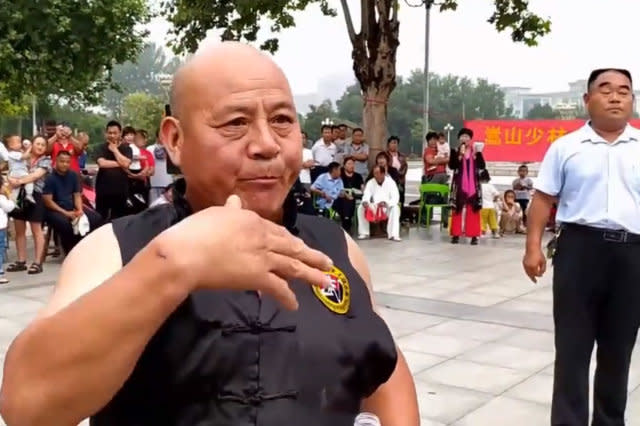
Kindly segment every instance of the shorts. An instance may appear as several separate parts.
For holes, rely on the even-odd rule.
[[[35,201],[35,204],[28,204],[24,210],[10,212],[9,216],[15,220],[19,220],[27,222],[37,223],[41,223],[44,221],[45,213],[46,209],[43,201],[41,192],[35,191],[33,193],[33,197]]]

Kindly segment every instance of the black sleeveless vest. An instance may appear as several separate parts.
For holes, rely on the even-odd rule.
[[[322,218],[295,214],[295,206],[286,208],[285,226],[312,247],[332,257],[336,269],[330,274],[335,285],[331,290],[314,289],[308,284],[294,281],[290,283],[301,305],[296,313],[283,310],[269,296],[259,297],[256,292],[200,290],[190,295],[169,317],[149,342],[130,377],[110,402],[90,420],[92,426],[271,426],[291,425],[312,426],[352,426],[362,399],[372,394],[393,372],[397,359],[395,344],[385,323],[374,313],[365,283],[349,262],[345,238],[339,225]],[[161,206],[113,222],[113,229],[120,246],[123,263],[128,263],[136,253],[158,234],[191,213],[181,194],[174,194],[174,204]]]

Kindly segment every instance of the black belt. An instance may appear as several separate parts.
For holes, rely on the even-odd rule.
[[[625,230],[615,230],[599,228],[571,223],[566,223],[561,225],[561,228],[589,233],[600,237],[605,241],[617,243],[640,244],[640,235],[638,234],[631,233]]]

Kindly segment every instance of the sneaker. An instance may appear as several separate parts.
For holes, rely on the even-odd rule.
[[[495,239],[499,239],[502,237],[496,232],[498,231],[493,231],[492,234],[492,238]]]
[[[473,245],[478,245],[478,238],[476,237],[472,237],[471,240],[470,244]]]
[[[364,240],[369,238],[369,235],[361,234],[359,235],[358,236],[358,240]]]
[[[4,272],[3,274],[0,274],[0,284],[7,284],[9,283],[9,279],[8,279],[4,276]]]
[[[451,240],[451,244],[458,244],[459,242],[459,237],[452,237]]]
[[[403,240],[399,237],[390,237],[389,239],[390,241],[394,241],[399,242]]]

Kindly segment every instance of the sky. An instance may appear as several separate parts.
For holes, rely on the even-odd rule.
[[[540,40],[538,47],[530,47],[512,42],[508,32],[499,33],[487,21],[493,11],[493,0],[459,0],[458,10],[445,12],[433,11],[431,15],[430,72],[487,78],[491,82],[506,86],[519,86],[530,87],[535,91],[566,91],[568,82],[586,78],[592,69],[602,67],[621,67],[630,69],[635,80],[640,76],[640,55],[633,49],[638,39],[638,19],[640,15],[640,0],[530,0],[531,9],[552,21],[552,32]],[[353,76],[350,44],[339,0],[329,0],[340,14],[334,18],[323,16],[316,5],[296,15],[296,27],[283,31],[280,35],[280,48],[273,58],[284,70],[290,81],[294,94],[325,92],[331,96],[356,80]],[[425,45],[424,39],[425,19],[424,8],[411,8],[402,0],[399,14],[400,28],[400,44],[397,57],[397,70],[399,75],[408,75],[412,69],[423,69]],[[166,45],[168,23],[157,20],[149,25],[151,41]],[[348,0],[356,29],[359,25],[359,0]],[[203,43],[214,43],[218,40],[214,33]],[[408,0],[413,5],[421,0]]]

